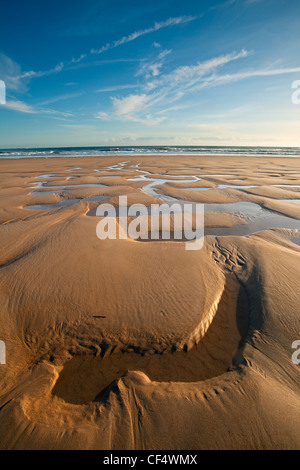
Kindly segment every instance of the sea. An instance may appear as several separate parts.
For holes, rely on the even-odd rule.
[[[250,156],[294,157],[300,157],[300,147],[247,147],[225,146],[96,146],[92,147],[64,147],[32,148],[0,149],[0,159],[38,158],[43,157],[47,158],[54,157],[74,157],[97,156],[118,156],[126,157],[144,155],[195,155]]]

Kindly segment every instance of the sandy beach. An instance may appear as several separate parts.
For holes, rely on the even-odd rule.
[[[136,155],[138,156],[1,159],[0,164],[0,278],[1,314],[0,339],[6,344],[6,364],[0,365],[0,449],[11,449],[300,449],[300,366],[292,362],[292,343],[300,338],[300,158],[281,157]],[[129,204],[155,204],[170,200],[203,203],[205,208],[205,241],[201,251],[187,251],[181,241],[98,240],[96,208],[105,202],[117,206],[119,196],[127,196]]]

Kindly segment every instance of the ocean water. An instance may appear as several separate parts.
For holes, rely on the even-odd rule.
[[[115,155],[126,156],[149,155],[232,155],[236,155],[269,156],[278,157],[282,156],[287,157],[300,157],[300,147],[295,147],[291,148],[287,147],[282,148],[276,147],[232,147],[210,146],[123,146],[117,147],[100,146],[98,147],[74,147],[40,148],[0,149],[0,158],[6,158],[17,159],[21,158],[56,157],[62,156],[67,157],[104,156]]]

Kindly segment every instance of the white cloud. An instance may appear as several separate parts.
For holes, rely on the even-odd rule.
[[[125,89],[136,88],[140,86],[139,84],[126,84],[122,85],[118,85],[109,87],[105,87],[100,89],[95,90],[95,92],[100,92],[98,93],[105,92],[110,92],[117,91]]]
[[[35,109],[25,103],[21,101],[7,101],[2,107],[12,110],[18,111],[24,113],[32,114],[36,114],[37,112]]]
[[[98,113],[97,118],[108,120],[119,120],[137,122],[149,125],[155,125],[166,119],[167,113],[195,106],[195,100],[183,103],[179,101],[186,95],[202,89],[254,77],[260,77],[300,72],[300,67],[254,70],[223,74],[217,73],[221,67],[249,56],[250,52],[244,49],[241,51],[219,56],[193,65],[180,66],[164,76],[161,72],[161,62],[143,64],[137,75],[144,75],[146,79],[150,74],[155,77],[152,83],[146,82],[143,88],[145,92],[138,94],[131,94],[125,97],[111,97],[112,109],[109,113]],[[230,114],[232,117],[248,111],[243,106],[232,110]],[[220,133],[223,137],[229,129],[222,126],[211,130]],[[198,128],[198,132],[208,132],[209,129],[206,124]],[[221,119],[224,116],[220,113],[206,117]]]
[[[28,78],[37,78],[45,76],[48,76],[59,72],[65,68],[65,64],[63,62],[59,62],[55,67],[45,71],[37,71],[39,72],[32,71],[26,72],[21,75],[18,77],[19,79]]]
[[[24,80],[25,82],[30,80],[33,78],[38,78],[51,75],[56,74],[68,67],[73,66],[77,64],[83,60],[88,54],[82,54],[77,58],[73,58],[67,62],[60,62],[54,67],[50,69],[42,71],[33,71],[33,70],[21,73],[20,66],[17,74],[16,72],[12,80],[17,84],[22,84]],[[1,71],[1,58],[0,60],[0,73]],[[17,86],[16,88],[10,87],[17,90]]]
[[[210,74],[219,67],[229,63],[236,60],[247,57],[250,53],[244,49],[240,52],[235,54],[235,52],[210,59],[204,62],[199,62],[198,64],[189,66],[181,66],[177,68],[170,73],[164,76],[158,80],[156,80],[147,84],[148,89],[153,89],[159,86],[168,84],[171,85],[186,84],[184,85],[190,86],[202,79],[206,75]]]
[[[144,118],[142,117],[131,115],[126,115],[122,116],[122,120],[125,121],[140,123],[144,125],[150,126],[154,126],[166,120],[166,116],[154,117],[150,114],[147,114]]]
[[[173,51],[171,50],[163,50],[154,60],[150,60],[144,61],[142,62],[138,71],[135,76],[144,76],[148,81],[151,77],[155,77],[161,74],[161,69],[163,66],[164,58]]]
[[[0,56],[0,77],[5,83],[7,89],[17,91],[26,91],[26,88],[21,78],[22,73],[20,65],[15,62],[6,55],[1,53]]]
[[[94,117],[105,121],[116,120],[127,122],[134,122],[143,124],[149,126],[158,124],[166,119],[165,115],[156,117],[149,114],[145,114],[145,109],[153,103],[149,101],[153,98],[142,93],[142,95],[130,95],[124,98],[119,99],[115,97],[111,98],[113,106],[113,112],[109,114],[103,111],[98,112]]]
[[[72,58],[71,62],[73,63],[77,63],[83,60],[87,55],[88,54],[82,54],[77,58]]]
[[[72,116],[72,113],[59,111],[51,109],[47,109],[38,107],[34,107],[29,105],[22,101],[18,100],[11,100],[6,102],[6,104],[2,105],[1,104],[1,108],[5,108],[11,110],[28,114],[38,114],[46,116],[55,118],[62,117],[66,118]]]
[[[300,67],[296,67],[294,68],[285,68],[277,69],[269,70],[271,69],[262,70],[253,70],[242,72],[235,73],[231,74],[219,75],[214,74],[210,76],[205,78],[200,84],[196,84],[190,91],[195,91],[206,88],[226,84],[233,83],[237,81],[244,80],[249,78],[273,76],[300,72]]]
[[[105,112],[101,111],[95,114],[95,118],[107,121],[111,120],[111,117]]]
[[[111,97],[113,110],[109,113],[101,111],[95,115],[96,118],[104,120],[111,120],[115,119],[119,120],[137,122],[149,125],[154,125],[159,123],[167,118],[161,114],[166,114],[167,112],[180,109],[178,106],[170,106],[175,102],[181,99],[189,88],[196,83],[202,83],[204,77],[219,67],[232,61],[245,57],[249,54],[247,51],[243,50],[238,53],[233,53],[210,59],[210,60],[190,66],[182,66],[156,80],[156,86],[153,88],[158,88],[156,92],[152,92],[146,84],[145,89],[148,93],[136,94],[131,94],[125,97]],[[146,79],[150,74],[155,77],[161,73],[162,62],[143,63],[137,75],[145,75]],[[167,50],[162,52],[162,56],[165,56],[172,51]],[[155,114],[149,114],[149,109],[155,109]],[[164,109],[158,109],[162,105]]]
[[[165,21],[159,22],[155,22],[153,26],[145,29],[136,31],[115,41],[111,43],[107,43],[107,44],[98,49],[91,49],[91,54],[99,54],[104,52],[108,50],[119,46],[132,41],[144,35],[152,33],[164,28],[175,25],[187,23],[192,21],[200,17],[188,16],[179,16],[181,17],[170,18]]]
[[[165,49],[167,50],[163,50],[158,56],[159,59],[162,59],[169,54],[173,52],[172,51],[171,49]]]
[[[153,77],[154,75],[154,77],[159,75],[160,73],[160,68],[162,67],[162,63],[155,63],[157,64],[153,64],[149,66],[149,69],[152,74]]]
[[[1,79],[5,81],[8,89],[9,88],[17,90],[23,86],[23,81],[27,79],[28,81],[33,78],[38,78],[58,73],[67,68],[75,66],[88,56],[88,54],[82,54],[78,57],[74,57],[70,60],[66,62],[59,62],[55,67],[42,71],[36,71],[32,70],[22,73],[19,65],[3,54],[0,54],[0,71]],[[155,22],[153,26],[142,30],[136,31],[113,42],[105,45],[98,49],[91,49],[89,54],[99,54],[108,50],[130,42],[144,35],[149,34],[164,28],[171,26],[187,23],[199,18],[194,16],[181,16],[179,17],[170,18],[165,21],[159,22]],[[153,42],[154,47],[161,47],[159,43]],[[167,52],[163,52],[160,54],[164,54]]]
[[[138,112],[142,110],[149,100],[151,98],[145,94],[140,95],[130,95],[124,98],[119,99],[114,97],[112,99],[114,110],[116,115],[126,115]]]
[[[136,75],[137,76],[139,76],[143,75],[147,80],[151,78],[151,77],[155,77],[159,75],[161,73],[160,69],[162,68],[163,64],[162,62],[157,62],[155,63],[143,63],[140,68]]]

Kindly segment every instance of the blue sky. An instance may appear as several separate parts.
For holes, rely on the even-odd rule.
[[[6,84],[6,105],[0,105],[0,148],[63,146],[120,145],[223,145],[300,146],[300,106],[292,103],[292,83],[300,78],[300,0],[263,0],[177,1],[165,0],[146,2],[128,0],[40,1],[7,2],[1,6],[0,77]]]

